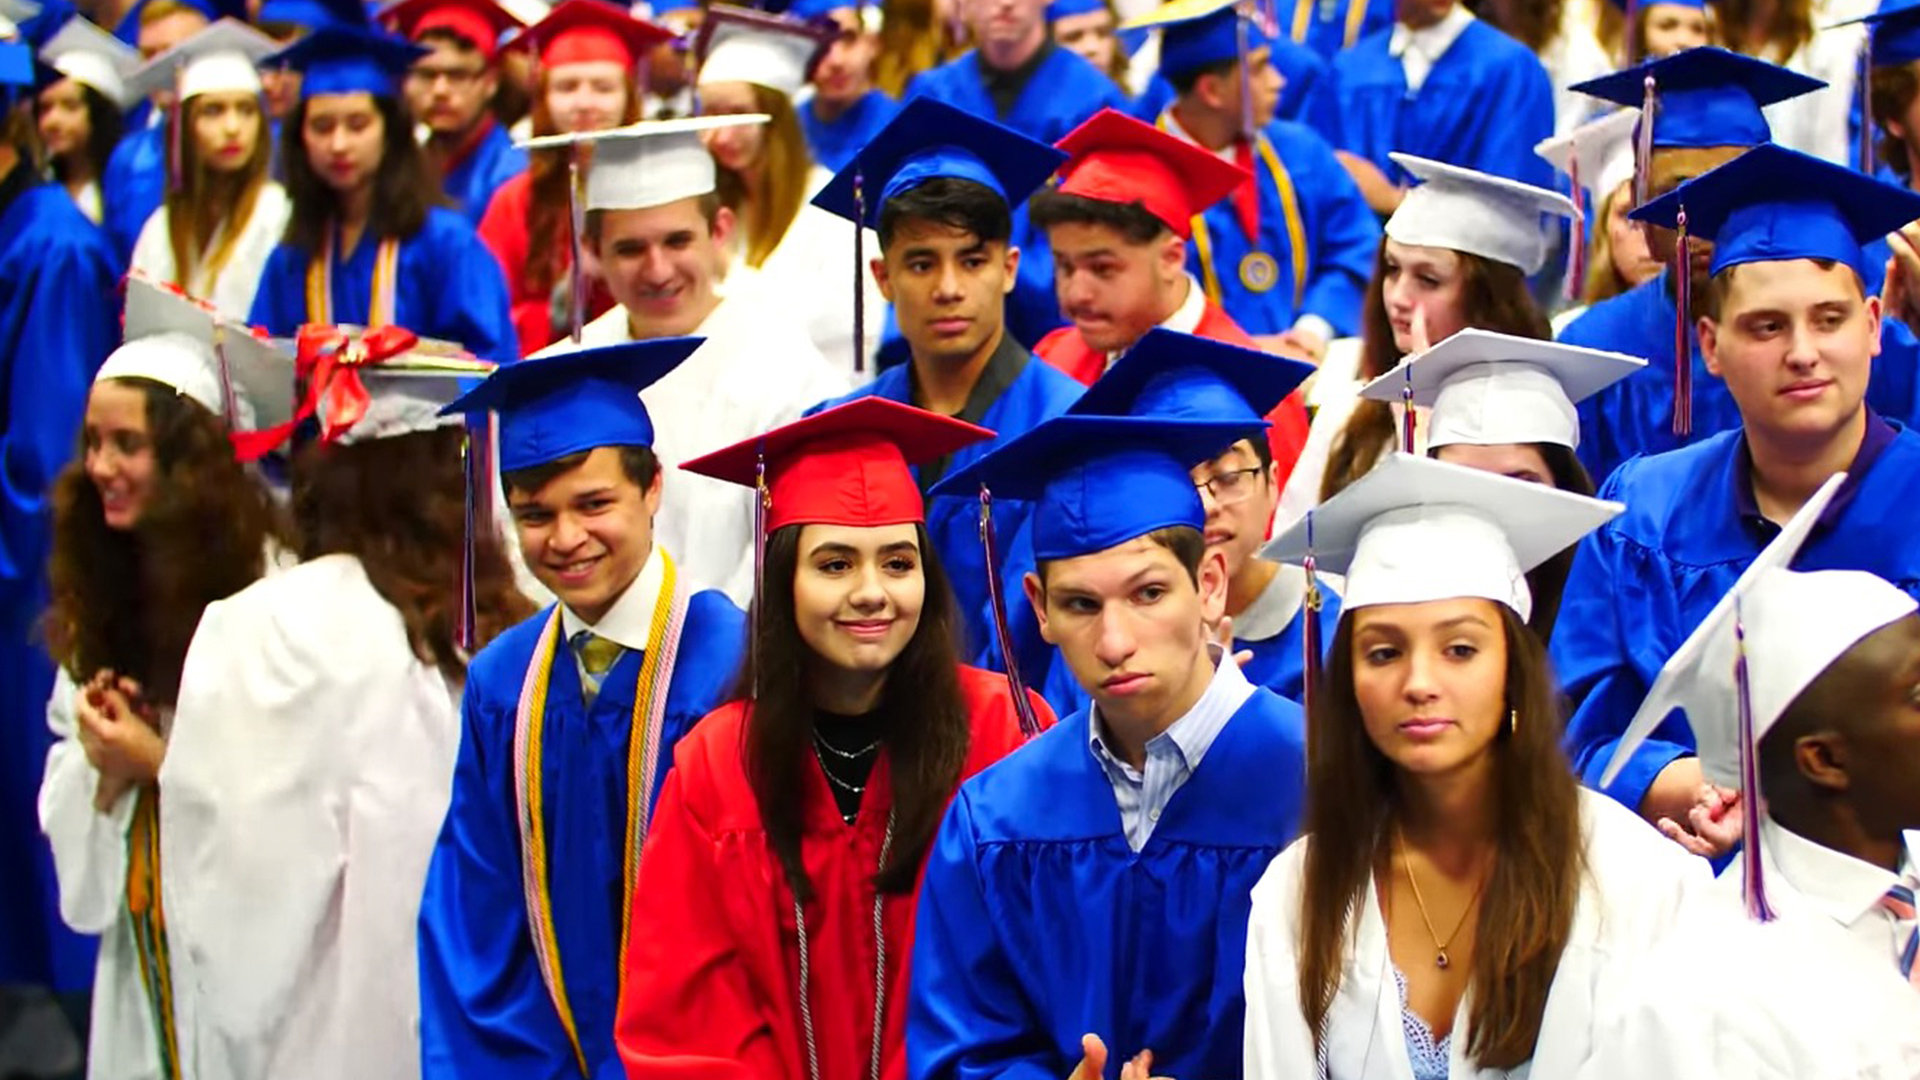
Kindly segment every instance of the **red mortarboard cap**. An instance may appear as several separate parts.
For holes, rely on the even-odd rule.
[[[909,465],[938,458],[963,447],[995,437],[991,430],[883,398],[868,396],[826,410],[682,464],[681,469],[749,487],[755,486],[758,463],[764,458],[770,498],[766,522],[768,533],[790,524],[826,524],[859,527],[925,522],[924,502]]]
[[[490,59],[494,56],[500,37],[508,31],[523,28],[525,23],[492,0],[399,0],[380,11],[378,17],[380,21],[416,43],[424,33],[434,30],[448,30],[469,41]]]
[[[623,8],[598,0],[563,0],[544,19],[530,27],[514,43],[537,49],[541,66],[550,67],[563,64],[596,61],[613,61],[632,68],[653,46],[673,39],[676,35],[664,27],[631,16]]]
[[[1070,155],[1057,190],[1069,195],[1124,204],[1138,202],[1183,238],[1191,237],[1191,220],[1250,180],[1252,174],[1210,152],[1109,107],[1094,115],[1054,145]]]

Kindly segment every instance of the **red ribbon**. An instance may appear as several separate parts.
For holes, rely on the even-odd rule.
[[[356,339],[334,326],[310,324],[302,327],[297,336],[295,374],[308,383],[306,396],[290,420],[272,428],[250,432],[234,432],[231,437],[239,461],[253,461],[284,444],[304,421],[317,414],[321,417],[321,441],[334,442],[366,415],[372,398],[358,372],[361,366],[377,364],[410,351],[418,341],[416,333],[393,325],[372,328]]]

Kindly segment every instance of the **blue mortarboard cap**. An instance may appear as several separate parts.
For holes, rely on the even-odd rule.
[[[1764,61],[1716,47],[1701,47],[1655,59],[1622,71],[1574,85],[1571,89],[1625,106],[1643,106],[1647,76],[1654,79],[1655,104],[1652,148],[1698,148],[1728,146],[1754,146],[1771,140],[1771,132],[1761,108],[1827,86],[1825,82]]]
[[[1631,212],[1632,219],[1672,228],[1684,209],[1688,232],[1715,243],[1712,274],[1742,263],[1807,259],[1843,262],[1866,278],[1862,246],[1920,217],[1920,195],[1815,157],[1765,143]]]
[[[399,81],[416,60],[430,52],[384,32],[370,29],[322,27],[263,62],[263,66],[286,66],[302,73],[300,93],[303,100],[319,95],[363,92],[390,97],[397,93]]]
[[[830,16],[833,11],[845,8],[852,8],[860,6],[860,0],[796,0],[785,10],[787,15],[802,19],[816,19]]]
[[[1206,421],[1235,421],[1245,425],[1244,435],[1266,428],[1266,416],[1315,370],[1311,365],[1219,341],[1155,327],[1141,338],[1067,410],[1071,414],[1127,416]]]
[[[0,40],[0,88],[19,90],[32,87],[35,83],[36,67],[31,47],[24,42]]]
[[[1068,559],[1105,550],[1161,528],[1180,526],[1202,529],[1206,515],[1190,473],[1191,467],[1246,433],[1246,423],[1181,421],[1154,418],[1063,415],[1044,422],[939,482],[929,494],[971,497],[983,482],[996,497],[1035,501],[1032,530],[1033,551],[1038,560]]]
[[[854,182],[857,174],[862,182],[865,214],[864,225],[875,226],[886,201],[933,178],[967,179],[989,188],[1013,206],[1021,205],[1067,159],[1066,153],[990,121],[924,96],[914,98],[816,195],[812,203],[849,221],[855,218]]]
[[[1864,24],[1870,28],[1869,47],[1871,62],[1875,67],[1901,66],[1920,58],[1920,0],[1882,0],[1877,12],[1837,23],[1827,29],[1856,24]]]
[[[372,25],[370,14],[363,0],[264,0],[255,22],[262,25],[289,24],[315,31],[325,28],[366,28]]]
[[[1085,15],[1109,10],[1107,0],[1053,0],[1048,5],[1046,11],[1047,22],[1052,22],[1062,18]]]
[[[499,468],[504,472],[518,471],[601,446],[652,445],[654,428],[638,393],[674,369],[703,343],[702,337],[676,337],[647,340],[528,359],[501,367],[478,386],[443,410],[448,414],[493,411],[498,415]]]
[[[1243,52],[1272,45],[1272,40],[1255,20],[1242,9],[1241,0],[1174,0],[1150,12],[1127,22],[1125,29],[1163,28],[1159,72],[1170,77],[1239,58]]]

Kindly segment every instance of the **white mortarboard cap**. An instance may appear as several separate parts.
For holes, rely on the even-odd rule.
[[[165,88],[175,88],[181,101],[208,92],[261,93],[262,86],[257,68],[259,61],[280,50],[281,45],[252,27],[231,18],[222,18],[198,33],[152,58],[128,80],[129,92],[141,98]]]
[[[159,382],[192,399],[219,417],[228,415],[223,402],[229,385],[233,394],[232,416],[237,431],[283,422],[292,414],[294,390],[293,355],[242,323],[219,316],[212,307],[192,299],[177,290],[136,273],[128,277],[124,326],[126,341],[98,369],[96,379],[136,377]]]
[[[1535,146],[1535,152],[1563,174],[1571,176],[1577,161],[1580,184],[1598,201],[1632,179],[1634,170],[1634,149],[1632,136],[1640,114],[1637,108],[1622,108],[1560,135],[1542,141]]]
[[[464,394],[463,384],[486,377],[497,367],[491,362],[480,360],[454,342],[421,338],[405,352],[378,363],[356,368],[370,396],[365,414],[335,440],[344,445],[434,430],[464,423],[462,415],[443,416],[441,411]],[[339,327],[354,337],[364,332],[359,327]],[[326,420],[323,397],[320,411],[323,427]]]
[[[0,0],[0,40],[11,40],[20,38],[19,24],[28,20],[39,13],[41,6],[36,0]]]
[[[1846,477],[1838,473],[1829,479],[1762,551],[1659,672],[1652,687],[1621,738],[1600,784],[1609,785],[1638,749],[1675,708],[1684,709],[1707,780],[1727,787],[1739,784],[1739,703],[1735,671],[1739,650],[1735,624],[1744,635],[1754,740],[1758,742],[1806,687],[1847,650],[1877,630],[1917,610],[1909,595],[1873,575],[1858,571],[1791,572],[1787,568]]]
[[[1477,597],[1505,604],[1524,620],[1532,615],[1532,600],[1524,575],[1624,510],[1623,506],[1491,473],[1397,452],[1373,471],[1315,509],[1262,550],[1263,558],[1298,565],[1311,553],[1318,571],[1347,575],[1342,604],[1348,611],[1366,606]]]
[[[1461,251],[1517,267],[1527,275],[1536,274],[1545,262],[1548,240],[1540,215],[1549,214],[1571,217],[1577,212],[1572,202],[1562,194],[1508,179],[1395,151],[1390,158],[1423,182],[1409,190],[1384,229],[1387,236],[1399,243]]]
[[[643,122],[623,127],[598,131],[537,137],[517,144],[527,149],[551,149],[582,143],[594,144],[594,156],[586,174],[586,210],[633,210],[659,206],[712,192],[716,182],[715,163],[700,134],[708,130],[768,122],[766,114],[744,114]]]
[[[1373,380],[1362,389],[1362,396],[1375,401],[1400,402],[1411,384],[1413,404],[1432,409],[1426,445],[1503,445],[1545,443],[1577,448],[1579,433],[1576,404],[1644,367],[1646,361],[1617,353],[1467,328]]]
[[[140,53],[83,17],[75,14],[38,51],[41,61],[61,74],[97,91],[123,110],[139,99],[129,93],[126,81],[141,65]]]
[[[700,85],[725,82],[746,82],[766,87],[792,98],[806,85],[814,62],[830,38],[812,23],[716,4],[710,8],[701,29],[697,80]]]

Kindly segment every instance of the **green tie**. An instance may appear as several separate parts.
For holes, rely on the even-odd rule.
[[[622,646],[613,640],[596,635],[589,631],[582,631],[575,635],[572,643],[585,671],[597,681],[609,671],[624,650]]]

